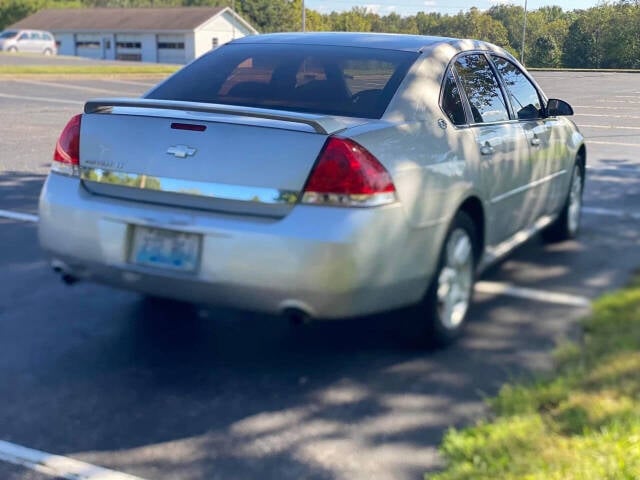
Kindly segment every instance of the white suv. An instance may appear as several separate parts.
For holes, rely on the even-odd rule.
[[[47,55],[53,55],[57,53],[57,49],[56,42],[53,35],[49,32],[37,30],[8,30],[0,33],[0,51],[15,52],[41,53]]]

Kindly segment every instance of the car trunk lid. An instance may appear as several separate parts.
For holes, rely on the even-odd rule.
[[[93,193],[134,200],[233,213],[284,217],[298,199],[316,159],[328,136],[363,122],[358,119],[243,107],[176,101],[140,99],[106,99],[87,102],[82,122],[80,145],[80,164],[83,183]]]

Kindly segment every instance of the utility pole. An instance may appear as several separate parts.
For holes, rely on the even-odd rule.
[[[523,30],[522,35],[521,56],[521,62],[523,66],[524,64],[525,42],[526,36],[527,13],[527,0],[525,0],[524,7],[524,13]]]
[[[305,32],[306,30],[306,17],[305,0],[302,0],[302,32]]]

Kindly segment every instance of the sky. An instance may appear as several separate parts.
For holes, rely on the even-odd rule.
[[[419,11],[430,12],[438,12],[444,14],[455,14],[462,10],[465,11],[474,6],[481,10],[485,10],[496,4],[503,3],[524,6],[525,0],[364,0],[360,2],[351,0],[305,0],[305,7],[324,13],[348,10],[355,6],[364,7],[381,15],[385,15],[393,12],[403,15],[412,15]],[[564,10],[585,9],[603,2],[600,0],[527,0],[527,10],[533,10],[545,6],[558,5]]]

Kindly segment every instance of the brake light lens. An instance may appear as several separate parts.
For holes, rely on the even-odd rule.
[[[329,205],[369,207],[392,203],[396,201],[396,190],[389,174],[382,164],[365,148],[353,140],[336,137],[329,137],[323,148],[307,182],[302,199],[302,203]]]
[[[57,142],[53,156],[52,171],[63,174],[73,176],[79,176],[79,155],[80,133],[82,115],[78,114],[71,118],[63,130]]]

